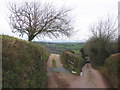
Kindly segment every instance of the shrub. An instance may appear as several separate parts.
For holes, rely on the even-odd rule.
[[[64,51],[61,53],[61,57],[63,65],[65,68],[72,72],[73,71],[77,72],[76,75],[79,75],[80,71],[80,70],[82,67],[84,61],[83,58],[68,51]],[[71,64],[69,63],[72,62],[71,65],[74,67],[72,68],[67,64]],[[72,63],[73,63],[73,64],[72,65]]]
[[[120,78],[117,77],[120,77],[120,72],[118,71],[120,67],[120,53],[118,54],[114,54],[110,56],[110,57],[106,59],[104,67],[104,72],[103,72],[108,79],[109,79],[112,84],[114,88],[118,88],[119,85],[120,87],[120,83],[117,82],[120,80]]]
[[[56,67],[56,62],[53,58],[52,62],[52,66],[55,67]]]
[[[106,57],[107,58],[112,54],[117,52],[117,46],[114,42],[110,41],[112,42],[106,42],[104,38],[98,38],[100,37],[96,38],[92,37],[94,38],[92,38],[86,42],[82,51],[84,55],[88,55],[90,58],[91,56],[91,58],[93,65],[99,66],[97,65],[101,66],[104,65],[105,61]]]
[[[46,61],[47,59],[49,54],[47,52],[44,48],[45,47],[39,46],[41,45],[34,44],[31,42],[26,41],[22,40],[12,37],[4,35],[2,35],[2,68],[3,73],[2,78],[3,86],[1,87],[6,88],[41,88],[45,87],[46,81],[46,67],[45,69]]]

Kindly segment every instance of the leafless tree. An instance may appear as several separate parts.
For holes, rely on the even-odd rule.
[[[89,55],[87,56],[91,57],[93,64],[99,65],[103,65],[105,62],[106,58],[108,58],[111,54],[116,53],[117,53],[118,46],[116,42],[115,41],[116,37],[117,39],[117,28],[115,27],[115,23],[113,23],[113,21],[109,18],[107,19],[104,21],[105,20],[98,21],[98,23],[91,26],[90,29],[90,30],[92,34],[91,38],[84,44],[84,47],[82,51],[84,55]]]
[[[105,40],[106,41],[112,40],[116,37],[118,36],[116,36],[117,32],[116,33],[117,29],[115,26],[115,23],[112,22],[112,20],[110,20],[109,16],[108,19],[104,20],[106,21],[101,20],[96,24],[98,25],[94,25],[90,26],[90,31],[92,32],[92,36],[96,38],[100,38],[99,39],[101,38]]]
[[[71,35],[73,31],[73,24],[72,26],[71,21],[72,21],[68,14],[69,11],[72,11],[69,9],[65,9],[59,8],[61,9],[57,9],[51,4],[43,4],[40,2],[26,2],[19,4],[19,5],[15,3],[12,3],[8,4],[10,5],[9,9],[11,13],[9,18],[10,20],[10,24],[12,28],[12,30],[15,34],[15,32],[19,32],[22,37],[25,34],[27,34],[28,38],[28,41],[32,41],[35,37],[44,36],[52,37],[53,35],[56,39],[57,38],[61,35],[64,35],[68,37],[71,36]]]

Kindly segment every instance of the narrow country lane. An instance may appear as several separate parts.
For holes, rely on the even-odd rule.
[[[90,64],[86,64],[83,68],[83,76],[77,76],[72,74],[63,68],[63,66],[61,62],[60,57],[58,54],[51,54],[49,57],[47,64],[48,80],[46,89],[47,88],[111,88],[110,84],[107,81],[98,71],[93,68],[92,67]],[[53,58],[56,62],[56,71],[54,71],[54,69],[52,65],[52,62]]]

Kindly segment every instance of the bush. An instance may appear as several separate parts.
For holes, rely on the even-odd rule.
[[[96,38],[92,38],[88,41],[86,42],[82,51],[83,53],[84,51],[84,55],[88,55],[90,58],[91,56],[91,58],[93,65],[97,65],[96,66],[98,65],[100,66],[104,65],[105,61],[106,57],[107,58],[112,54],[117,52],[117,45],[113,42],[106,42],[104,38],[98,38],[100,37]]]
[[[45,47],[39,46],[41,45],[34,44],[31,42],[26,41],[18,39],[13,37],[2,35],[2,72],[3,70],[2,79],[2,87],[5,88],[41,88],[45,87],[46,81],[46,69],[45,64],[46,66],[46,61],[48,57],[49,54],[47,52],[44,48]]]
[[[56,67],[56,62],[53,58],[52,62],[52,66],[55,67]]]
[[[120,80],[119,76],[120,78],[120,71],[118,71],[120,67],[120,53],[118,54],[114,54],[110,56],[110,57],[106,59],[104,67],[103,71],[104,70],[103,72],[105,76],[109,79],[112,84],[114,88],[118,88],[119,85],[120,87],[120,83],[117,82]]]
[[[77,76],[78,75],[79,75],[80,72],[84,61],[83,58],[68,51],[64,51],[61,53],[61,57],[63,65],[65,68],[72,72],[73,71],[75,71]],[[73,65],[71,64],[73,67],[72,69],[68,64],[70,64],[69,61],[73,62]]]

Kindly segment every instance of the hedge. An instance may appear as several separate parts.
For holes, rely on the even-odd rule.
[[[71,72],[74,71],[76,72],[76,75],[79,75],[83,64],[84,63],[84,59],[81,57],[68,51],[64,51],[61,53],[61,57],[63,65],[63,66]],[[71,64],[73,67],[72,69],[68,64],[70,64],[70,62],[70,61],[74,63],[75,64]]]
[[[44,88],[46,83],[47,76],[46,71],[46,62],[48,58],[48,54],[49,55],[45,49],[40,45],[34,44],[34,43],[22,40],[12,37],[4,35],[2,35],[2,72],[2,87],[5,88]]]
[[[120,53],[117,54],[114,54],[110,56],[110,57],[105,60],[105,63],[103,71],[104,75],[109,79],[112,84],[114,88],[118,88],[118,86],[120,86],[119,80],[120,80],[119,76],[120,78],[120,70],[119,72],[120,64]]]

